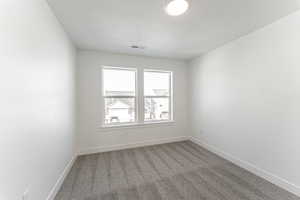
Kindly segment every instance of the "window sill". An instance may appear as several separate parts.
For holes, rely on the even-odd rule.
[[[133,123],[125,124],[107,125],[102,125],[100,128],[101,131],[108,131],[124,129],[129,129],[144,128],[149,127],[166,126],[170,126],[174,124],[176,122],[172,120],[167,120],[169,121],[153,121],[141,123]]]

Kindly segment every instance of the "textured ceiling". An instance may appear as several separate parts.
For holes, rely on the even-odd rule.
[[[268,24],[299,9],[300,7],[300,0],[189,0],[190,8],[184,15],[177,17],[173,17],[166,15],[163,9],[165,0],[48,0],[50,5],[78,48],[84,49],[99,50],[120,53],[182,59],[187,59],[192,58]],[[128,46],[137,45],[145,46],[145,49],[133,49]]]

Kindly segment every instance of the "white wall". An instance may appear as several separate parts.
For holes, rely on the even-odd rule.
[[[21,200],[21,196],[25,190],[29,189],[29,200],[45,200],[47,196],[65,167],[72,157],[74,152],[74,74],[75,51],[60,25],[44,0],[0,0],[0,7],[0,134],[0,200]]]
[[[186,129],[187,107],[186,102],[187,96],[186,80],[187,76],[185,63],[181,61],[168,60],[164,59],[159,59],[137,56],[131,56],[89,51],[80,51],[78,54],[77,86],[78,90],[78,104],[79,142],[78,147],[80,152],[91,152],[109,148],[113,146],[122,146],[122,145],[139,143],[147,141],[163,141],[167,139],[184,136],[188,130]],[[134,67],[139,68],[171,70],[173,71],[174,83],[174,114],[175,123],[166,125],[159,124],[145,127],[138,127],[123,129],[101,129],[102,121],[101,117],[103,108],[103,102],[101,96],[101,66],[104,65],[122,67]]]
[[[194,135],[203,142],[208,144],[236,158],[251,164],[276,176],[284,184],[284,180],[290,189],[300,193],[300,133],[300,30],[300,11],[279,20],[266,27],[225,45],[194,60],[190,64],[189,78],[191,87],[190,94],[190,110]]]

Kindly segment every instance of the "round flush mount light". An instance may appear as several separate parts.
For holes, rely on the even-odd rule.
[[[189,5],[187,1],[185,0],[171,0],[167,5],[165,8],[166,13],[169,15],[174,16],[178,16],[184,14],[188,9]]]

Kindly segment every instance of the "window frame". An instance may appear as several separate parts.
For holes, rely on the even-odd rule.
[[[169,115],[168,119],[162,120],[146,120],[145,117],[145,105],[143,104],[144,105],[143,112],[143,121],[145,124],[148,123],[156,123],[173,121],[173,83],[173,72],[171,71],[162,70],[152,69],[144,69],[143,72],[143,92],[144,92],[142,96],[143,96],[143,102],[145,102],[145,99],[148,98],[166,98],[168,99],[169,107]],[[144,77],[145,72],[162,73],[170,74],[169,75],[169,95],[167,96],[161,95],[163,96],[157,96],[145,95],[144,89],[145,87],[145,82]]]
[[[173,81],[174,77],[173,75],[173,71],[164,70],[147,68],[129,67],[118,67],[107,65],[102,65],[101,68],[101,108],[102,112],[101,116],[101,128],[113,128],[117,129],[122,128],[128,128],[146,126],[152,125],[163,124],[174,123],[174,111],[173,109],[174,103],[173,92],[174,94]],[[169,73],[169,96],[161,96],[164,98],[169,98],[169,118],[165,120],[151,120],[145,121],[145,107],[144,103],[146,97],[151,98],[152,96],[144,96],[144,73],[146,72]],[[105,92],[104,87],[104,75],[103,71],[106,69],[112,69],[130,71],[135,71],[135,96],[105,96],[104,93]],[[119,98],[117,97],[124,98],[134,98],[135,102],[135,117],[134,122],[123,122],[109,123],[105,123],[105,115],[106,111],[105,102],[105,98]],[[160,96],[154,96],[154,98],[159,98]]]
[[[101,86],[102,106],[102,114],[101,118],[102,122],[102,127],[114,127],[127,126],[131,125],[138,124],[139,115],[138,99],[139,99],[138,90],[138,81],[137,76],[138,78],[138,72],[137,68],[131,67],[118,67],[110,66],[104,65],[106,66],[102,66],[101,71]],[[104,81],[104,75],[103,71],[106,69],[119,70],[129,71],[133,71],[135,74],[135,96],[119,96],[115,95],[105,96]],[[134,121],[132,122],[123,122],[109,123],[105,123],[105,116],[106,112],[105,99],[108,98],[133,98],[135,102],[134,103],[135,108],[134,109],[135,114]]]

